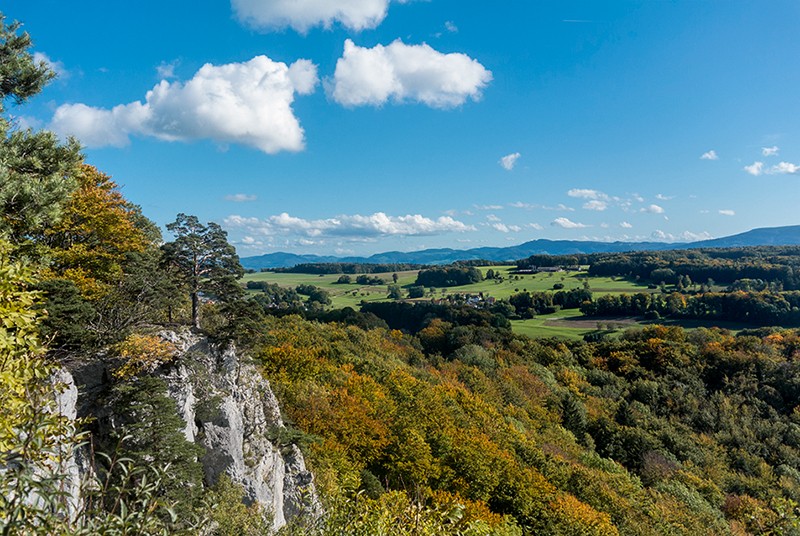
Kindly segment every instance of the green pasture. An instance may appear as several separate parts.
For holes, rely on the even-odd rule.
[[[249,281],[264,281],[287,288],[294,288],[302,284],[310,284],[324,289],[330,293],[333,308],[351,307],[357,310],[362,301],[372,302],[386,300],[388,291],[386,286],[393,284],[392,273],[367,274],[371,277],[378,277],[384,280],[384,284],[380,285],[338,284],[336,282],[342,274],[326,274],[322,275],[286,273],[258,272],[259,273],[246,274],[243,279],[244,285]],[[403,287],[411,286],[416,279],[417,271],[397,271],[398,279],[397,284]],[[353,282],[358,275],[349,274]],[[260,291],[250,291],[255,293]]]
[[[475,284],[444,288],[427,289],[424,300],[456,294],[482,294],[486,297],[505,299],[518,292],[529,291],[552,291],[555,284],[564,284],[564,290],[582,288],[586,280],[595,296],[607,294],[621,294],[643,292],[661,292],[657,289],[649,289],[644,285],[618,278],[600,277],[587,278],[587,272],[563,272],[514,275],[510,273],[515,266],[489,266],[478,268],[485,275],[490,268],[501,275],[502,279],[484,280]],[[369,302],[383,301],[387,299],[387,286],[393,283],[392,273],[368,274],[372,277],[379,277],[385,281],[383,285],[336,284],[341,274],[326,274],[322,275],[286,273],[260,272],[244,275],[244,281],[264,281],[288,288],[294,288],[302,284],[310,284],[327,290],[331,296],[333,308],[351,307],[358,310],[362,301]],[[551,315],[543,315],[533,319],[512,321],[512,328],[515,332],[533,337],[558,337],[579,340],[586,334],[596,330],[597,321],[575,322],[581,318],[580,310],[561,310]],[[398,284],[405,289],[414,285],[418,271],[398,271]],[[351,279],[355,281],[356,275],[350,274]],[[573,320],[567,322],[561,319]]]

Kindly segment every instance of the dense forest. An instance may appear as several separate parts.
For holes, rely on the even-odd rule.
[[[527,269],[533,266],[556,266],[589,265],[589,276],[620,276],[643,281],[672,284],[680,277],[688,277],[697,284],[711,281],[727,285],[743,279],[761,280],[780,284],[783,290],[800,290],[800,246],[764,246],[759,247],[711,249],[674,250],[651,252],[610,253],[584,255],[558,256],[537,255],[517,262],[518,269]]]
[[[424,267],[422,265],[402,263],[386,264],[352,263],[340,262],[342,263],[303,263],[287,268],[273,268],[265,271],[270,271],[278,273],[330,274],[368,274],[387,273],[410,270],[417,270]]]
[[[322,507],[315,516],[296,516],[279,533],[289,535],[517,535],[800,534],[800,332],[779,327],[739,332],[654,326],[626,330],[619,338],[590,342],[536,340],[513,334],[507,318],[547,307],[613,307],[582,289],[541,295],[527,294],[479,309],[464,304],[384,302],[333,312],[315,287],[290,290],[264,284],[250,297],[238,280],[244,273],[222,227],[182,213],[168,227],[167,241],[140,209],[124,198],[110,176],[86,163],[75,141],[61,142],[52,133],[18,128],[10,123],[5,105],[23,103],[53,76],[46,66],[32,61],[29,37],[13,25],[0,24],[0,98],[4,107],[0,125],[0,415],[0,530],[4,534],[265,534],[271,531],[265,506],[246,501],[242,488],[226,477],[209,482],[200,471],[197,446],[186,440],[176,405],[157,373],[177,367],[169,343],[157,335],[163,327],[200,334],[249,356],[276,391],[289,427],[275,432],[276,444],[301,448],[314,475]],[[600,270],[634,276],[665,268],[700,281],[703,262],[717,282],[747,278],[781,282],[785,289],[797,288],[790,250],[755,249],[693,257],[685,252],[630,257],[628,263],[596,260]],[[108,414],[79,422],[60,414],[54,404],[60,370],[76,361],[104,361],[112,371],[103,397]],[[94,471],[81,508],[71,508],[60,462],[82,445],[92,447]],[[461,266],[420,272],[419,285],[475,279],[477,269]],[[676,295],[641,304],[641,312],[673,307]],[[797,297],[786,297],[790,313],[798,308]],[[196,407],[208,409],[214,400],[200,398]],[[686,301],[718,299],[709,292]]]

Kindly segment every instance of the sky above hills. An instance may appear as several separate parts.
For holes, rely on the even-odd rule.
[[[563,239],[689,241],[732,234],[756,227],[797,224],[800,201],[800,31],[800,4],[795,0],[644,1],[416,0],[251,0],[102,2],[95,0],[6,0],[1,8],[8,20],[20,20],[34,39],[37,58],[49,63],[60,77],[25,106],[9,108],[19,127],[48,128],[80,139],[87,160],[122,184],[124,194],[162,227],[182,211],[223,225],[242,256],[278,251],[344,255],[441,247],[505,246],[539,238]]]

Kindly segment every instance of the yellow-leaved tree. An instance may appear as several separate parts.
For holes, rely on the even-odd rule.
[[[143,251],[154,246],[160,238],[158,231],[141,214],[138,208],[124,198],[113,180],[90,165],[84,164],[77,175],[78,187],[70,196],[63,209],[63,218],[45,231],[45,241],[51,249],[52,263],[50,276],[71,280],[86,298],[92,299],[103,295],[109,287],[121,278],[126,254]]]
[[[53,378],[54,368],[44,359],[44,349],[39,339],[37,324],[39,316],[36,307],[38,294],[28,289],[33,282],[30,270],[21,263],[10,260],[11,245],[0,240],[0,407],[4,408],[0,416],[0,530],[4,535],[10,528],[46,530],[51,527],[53,505],[49,502],[64,499],[50,492],[47,475],[53,475],[71,454],[71,448],[75,443],[75,427],[71,420],[58,414],[54,399]]]

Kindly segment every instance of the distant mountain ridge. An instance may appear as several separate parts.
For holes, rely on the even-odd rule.
[[[306,263],[359,263],[388,264],[401,263],[438,265],[467,260],[484,260],[502,262],[519,260],[537,254],[563,255],[568,254],[611,253],[630,251],[659,250],[698,248],[716,248],[775,245],[800,245],[800,225],[768,228],[759,228],[731,236],[688,243],[638,242],[605,242],[539,239],[508,247],[482,247],[465,250],[458,250],[449,248],[429,249],[411,252],[402,252],[394,251],[375,254],[368,257],[344,257],[309,255],[303,255],[281,252],[241,258],[241,264],[247,269],[259,270],[263,268],[284,268]]]

